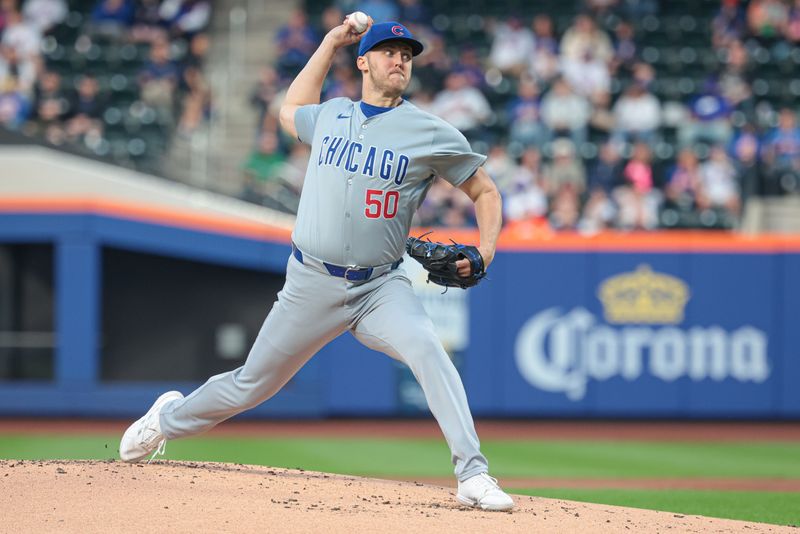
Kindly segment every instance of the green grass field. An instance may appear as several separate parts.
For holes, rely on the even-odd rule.
[[[491,462],[492,474],[498,477],[598,478],[603,479],[669,478],[765,478],[800,479],[800,443],[690,443],[547,441],[484,440],[481,448]],[[251,438],[200,437],[168,443],[166,459],[244,463],[377,477],[446,477],[452,475],[448,449],[442,439],[288,438]],[[800,524],[800,493],[720,491],[518,488],[508,488],[516,493],[719,517],[783,524]],[[0,459],[116,459],[119,435],[0,435]]]

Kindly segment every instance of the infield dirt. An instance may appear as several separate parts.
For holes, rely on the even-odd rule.
[[[3,518],[2,532],[177,532],[296,532],[351,533],[374,532],[500,533],[565,532],[697,532],[798,533],[796,528],[516,495],[517,507],[512,512],[494,513],[461,507],[454,500],[455,488],[412,482],[402,482],[246,465],[157,461],[150,464],[128,464],[116,461],[34,461],[0,460],[0,514]]]

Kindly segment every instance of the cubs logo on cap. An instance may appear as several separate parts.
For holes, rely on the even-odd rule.
[[[413,56],[419,55],[423,50],[423,46],[405,26],[397,22],[386,22],[373,25],[367,33],[361,38],[358,55],[362,56],[379,44],[388,41],[403,41],[411,47]]]

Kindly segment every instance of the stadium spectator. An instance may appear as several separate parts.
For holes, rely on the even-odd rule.
[[[546,195],[548,189],[543,168],[541,153],[537,147],[529,147],[523,151],[520,156],[518,165],[516,166],[512,181],[517,189],[520,185],[527,186],[534,183]]]
[[[325,100],[338,97],[346,97],[352,100],[359,100],[361,92],[361,82],[355,75],[352,69],[348,66],[339,65],[331,69],[331,73],[323,89],[324,97]]]
[[[258,120],[257,135],[260,136],[267,115],[270,111],[275,101],[281,87],[279,77],[277,71],[273,68],[268,66],[262,68],[258,79],[251,93],[250,100],[250,105],[257,110],[259,119]]]
[[[253,189],[260,191],[264,194],[269,194],[270,182],[274,181],[279,175],[279,171],[282,167],[286,159],[280,148],[277,132],[273,131],[264,131],[259,138],[257,146],[253,150],[244,164],[242,168],[245,174],[252,179],[251,183],[260,184]]]
[[[197,33],[189,39],[187,51],[180,61],[180,66],[185,69],[191,67],[202,69],[206,62],[210,46],[210,39],[207,33]]]
[[[719,10],[712,20],[712,45],[718,49],[724,49],[728,47],[731,42],[741,40],[745,35],[747,27],[745,16],[740,0],[723,0]]]
[[[784,37],[790,44],[797,45],[800,41],[800,0],[794,0],[790,8],[784,31]]]
[[[697,156],[691,148],[685,148],[679,152],[676,164],[669,172],[667,182],[665,186],[665,208],[673,209],[684,214],[689,213],[696,209],[702,185],[700,174],[700,168]]]
[[[29,115],[31,108],[31,103],[24,89],[14,76],[7,76],[4,80],[0,81],[0,125],[11,130],[18,130],[23,124]]]
[[[181,37],[189,39],[196,34],[205,30],[210,22],[211,10],[211,3],[207,0],[163,0],[159,9],[159,15],[163,24],[173,37]]]
[[[309,60],[317,45],[317,36],[313,28],[308,24],[305,12],[301,9],[294,9],[290,15],[287,23],[278,32],[276,39],[278,50],[278,57],[277,66],[282,76],[291,78],[295,76]]]
[[[184,91],[182,102],[183,107],[178,125],[178,133],[182,135],[187,136],[195,132],[211,116],[211,93],[210,88],[200,69],[195,66],[189,66],[184,71],[181,78]]]
[[[174,102],[175,92],[179,82],[180,69],[170,58],[169,42],[165,40],[156,40],[151,47],[149,61],[140,72],[138,78],[141,99],[156,110],[160,123],[169,126],[174,123]]]
[[[578,198],[586,190],[586,174],[582,160],[577,157],[575,146],[568,138],[556,139],[552,144],[552,161],[545,168],[544,173],[549,195],[554,198],[558,196],[562,190],[568,190],[570,195],[574,195],[579,204]]]
[[[571,186],[567,186],[558,190],[552,200],[550,206],[550,214],[549,221],[552,228],[558,230],[573,230],[577,228],[580,214],[580,203],[578,195],[574,192]]]
[[[505,193],[513,189],[513,181],[516,175],[517,167],[513,159],[509,156],[504,144],[495,144],[490,149],[487,155],[487,159],[484,165],[486,171],[493,180],[501,193]]]
[[[748,116],[753,116],[755,105],[750,82],[752,67],[747,49],[740,41],[731,41],[728,47],[724,69],[720,75],[719,85],[721,94],[726,101],[731,103],[733,107],[742,111]]]
[[[42,36],[38,28],[31,23],[23,19],[22,14],[17,10],[6,11],[5,26],[2,33],[2,46],[13,48],[20,58],[26,58],[33,57],[39,54],[42,40]]]
[[[619,0],[582,0],[584,10],[588,11],[596,18],[600,18],[612,13],[617,7]]]
[[[165,29],[162,23],[160,12],[160,6],[161,0],[138,0],[136,4],[130,36],[133,42],[143,42],[150,43],[157,39],[166,38]]]
[[[36,27],[24,21],[20,12],[15,10],[6,12],[6,25],[0,41],[0,80],[11,76],[15,78],[14,82],[15,90],[28,91],[32,89],[37,77],[37,69],[40,58],[40,51],[42,40],[42,36]]]
[[[638,20],[646,16],[652,16],[658,14],[659,10],[659,0],[620,0],[619,11],[624,17],[630,20]]]
[[[541,83],[548,83],[558,75],[560,65],[558,47],[558,42],[555,37],[552,20],[548,15],[540,14],[533,18],[532,27],[534,35],[534,49],[529,61],[528,68],[529,72]]]
[[[549,130],[549,137],[568,135],[576,145],[581,146],[586,140],[588,123],[591,116],[591,105],[586,98],[573,92],[569,84],[562,78],[558,78],[554,82],[552,87],[542,100],[541,111],[542,120]]]
[[[524,147],[543,145],[549,138],[547,129],[541,120],[539,94],[539,87],[535,80],[524,76],[520,79],[517,89],[517,96],[508,104],[507,115],[509,122],[509,128],[510,140]]]
[[[789,108],[782,108],[779,114],[777,127],[773,129],[765,135],[762,145],[762,157],[765,167],[765,178],[768,183],[766,188],[770,194],[780,193],[783,189],[787,189],[787,181],[796,184],[797,177],[800,173],[800,130],[797,126],[797,121],[794,111]]]
[[[661,107],[659,101],[653,94],[648,92],[640,84],[631,83],[622,96],[618,99],[613,108],[614,126],[612,137],[616,142],[625,142],[644,141],[653,147],[658,140],[661,117]]]
[[[405,24],[415,26],[429,26],[431,19],[430,11],[427,6],[423,4],[420,0],[398,0],[398,7],[399,11],[397,20],[404,21]],[[413,27],[411,33],[417,33]]]
[[[512,16],[504,22],[495,23],[492,31],[493,39],[489,59],[490,64],[506,74],[519,75],[525,68],[533,53],[534,47],[534,36],[531,30],[523,25],[519,18]]]
[[[7,47],[0,44],[0,85],[7,79],[14,78],[14,85],[19,85],[25,88],[31,87],[34,83],[37,75],[36,70],[36,63],[32,61],[19,62],[15,48]]]
[[[701,197],[702,201],[699,207],[703,209],[712,209],[724,211],[729,217],[735,218],[740,215],[741,203],[737,179],[737,173],[724,148],[718,144],[711,148],[710,155],[707,161],[701,165],[700,172],[703,193]]]
[[[591,193],[601,189],[608,197],[621,182],[622,167],[620,153],[615,143],[608,141],[601,145],[599,152],[599,156],[590,170],[588,178],[588,187]]]
[[[610,92],[611,80],[608,63],[597,56],[591,50],[587,50],[579,59],[563,58],[561,68],[564,77],[577,94],[593,99],[597,94]]]
[[[617,209],[614,203],[606,192],[601,189],[597,189],[591,191],[582,211],[580,219],[578,222],[578,229],[583,233],[589,234],[598,232],[612,227],[617,213]]]
[[[764,182],[761,178],[761,173],[759,157],[760,143],[755,127],[747,122],[734,136],[728,151],[730,157],[737,169],[737,177],[743,205],[752,196],[758,194],[765,194]]]
[[[619,70],[625,73],[630,73],[638,59],[638,46],[636,42],[634,27],[629,23],[625,21],[620,21],[615,28],[614,52],[614,56],[611,62],[611,72],[616,74]]]
[[[789,15],[787,6],[780,0],[751,0],[747,10],[747,22],[750,33],[765,44],[772,44],[782,37],[788,16]]]
[[[539,151],[535,148],[529,148],[522,153],[520,164],[512,181],[513,188],[504,195],[504,212],[506,221],[511,224],[523,221],[540,221],[547,217],[548,205],[547,192],[541,165],[541,157]]]
[[[32,25],[43,35],[48,33],[57,25],[64,21],[68,12],[68,7],[65,0],[26,0],[22,11],[25,21]]]
[[[439,90],[445,77],[452,71],[453,62],[446,49],[443,37],[435,33],[430,35],[425,44],[425,53],[418,56],[414,60],[413,72],[412,76],[419,80],[419,86],[435,90]]]
[[[66,93],[61,89],[61,77],[58,73],[50,71],[45,71],[39,78],[34,93],[34,116],[45,130],[54,126],[60,127],[61,121],[68,115],[70,103]]]
[[[689,104],[690,118],[678,128],[678,142],[681,147],[685,147],[700,141],[704,141],[714,144],[727,144],[732,134],[732,128],[730,117],[733,110],[732,105],[722,96],[719,85],[716,80],[711,79],[705,83],[702,92],[693,97]]]
[[[621,176],[622,170],[620,154],[618,148],[613,142],[608,141],[600,147],[599,156],[589,172],[588,185],[589,196],[584,206],[578,226],[581,231],[587,233],[594,233],[612,226],[615,220],[617,210],[612,198],[612,194],[615,188],[621,184]]]
[[[598,92],[592,95],[590,103],[591,105],[591,113],[589,123],[590,129],[596,130],[598,133],[602,133],[604,138],[609,136],[614,127],[614,117],[611,108],[611,96],[610,92]]]
[[[466,196],[461,194],[445,180],[437,179],[434,183],[423,205],[422,217],[420,217],[420,223],[424,225],[439,225],[461,227],[475,225],[474,211],[465,203]],[[426,205],[433,192],[430,204]]]
[[[585,14],[579,14],[575,19],[573,25],[564,33],[560,45],[562,59],[568,61],[580,61],[590,52],[594,58],[609,64],[614,56],[614,51],[609,37],[603,30],[599,28],[591,17]]]
[[[420,206],[414,216],[417,225],[422,226],[435,226],[441,224],[443,212],[449,207],[452,192],[443,179],[436,177],[428,193]]]
[[[459,130],[469,139],[485,139],[485,125],[492,115],[491,107],[483,94],[477,89],[470,86],[467,76],[460,72],[453,72],[446,77],[444,89],[435,96],[432,108],[434,114],[442,118]]]
[[[652,86],[655,79],[655,69],[649,64],[641,61],[634,63],[632,70],[632,83],[636,83],[649,90]]]
[[[132,0],[99,0],[96,4],[91,14],[91,19],[87,29],[90,36],[98,36],[116,40],[121,39],[127,35],[128,29],[132,26],[134,17],[134,4]]]
[[[460,72],[467,77],[469,85],[483,91],[486,87],[486,83],[484,73],[485,70],[481,62],[476,49],[472,46],[466,45],[461,48],[457,59],[452,69]]]
[[[341,9],[336,5],[331,5],[324,9],[320,18],[320,27],[322,31],[321,33],[325,34],[335,27],[341,24],[345,16]]]
[[[97,79],[89,75],[85,75],[80,78],[76,89],[72,95],[67,116],[66,129],[68,138],[74,141],[80,139],[91,130],[102,129],[100,118],[107,105],[107,99],[101,94]]]
[[[651,229],[656,227],[658,222],[658,208],[662,197],[654,187],[653,170],[651,163],[651,151],[646,143],[639,142],[634,145],[631,158],[623,170],[623,184],[614,191],[614,199],[619,207],[617,225],[624,229]]]

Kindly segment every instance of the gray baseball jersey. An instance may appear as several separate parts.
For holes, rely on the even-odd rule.
[[[345,98],[336,98],[321,104],[301,107],[295,114],[295,124],[299,139],[311,145],[311,153],[293,235],[294,241],[301,250],[321,259],[342,265],[375,266],[394,262],[403,255],[413,215],[437,175],[457,186],[467,180],[485,160],[485,156],[472,152],[466,138],[449,124],[405,101],[395,109],[367,118],[357,103]]]
[[[293,237],[295,245],[287,266],[286,282],[262,327],[243,367],[213,377],[185,398],[165,404],[160,415],[161,432],[169,440],[209,430],[222,421],[270,398],[322,347],[347,330],[362,343],[408,365],[424,391],[426,400],[450,447],[456,476],[462,481],[489,469],[480,448],[462,382],[402,268],[397,268],[413,216],[436,175],[458,186],[470,177],[486,158],[471,151],[464,136],[441,120],[407,103],[368,119],[355,102],[340,98],[318,105],[301,107],[296,113],[295,124],[300,139],[311,144],[312,149]],[[365,267],[352,278],[350,266]]]

